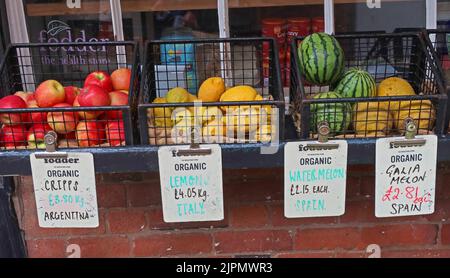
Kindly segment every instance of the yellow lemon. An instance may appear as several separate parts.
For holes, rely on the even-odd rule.
[[[188,102],[190,93],[186,89],[179,87],[177,87],[172,89],[166,94],[166,99],[168,103],[179,103]]]
[[[173,126],[173,122],[171,118],[172,113],[173,109],[169,107],[158,107],[156,108],[151,108],[149,109],[153,115],[155,126],[160,127],[171,127]],[[155,98],[155,99],[152,103],[156,104],[160,104],[167,103],[165,98]]]
[[[253,87],[245,85],[239,85],[241,86],[236,86],[229,89],[224,92],[220,98],[220,101],[254,101],[256,96],[259,94],[257,92]]]
[[[201,84],[201,85],[198,92],[198,98],[201,100],[205,102],[214,102],[219,101],[219,100],[221,96],[225,91],[225,85],[224,80],[220,77],[212,77],[207,79]]]

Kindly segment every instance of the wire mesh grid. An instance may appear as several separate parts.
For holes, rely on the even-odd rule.
[[[277,53],[272,39],[250,38],[252,39],[222,39],[163,41],[150,41],[145,48],[145,59],[139,109],[141,138],[141,143],[153,145],[184,144],[193,142],[216,143],[267,143],[282,139],[284,124],[284,106]],[[203,85],[206,79],[212,82]],[[201,95],[201,90],[206,95]]]
[[[18,44],[10,46],[7,51],[5,59],[0,69],[0,97],[7,106],[0,109],[0,149],[4,150],[35,149],[45,148],[44,136],[48,131],[53,130],[58,134],[58,148],[104,147],[123,146],[133,144],[135,136],[132,125],[137,119],[136,107],[139,84],[139,75],[136,64],[138,59],[137,46],[134,42],[103,42],[97,43],[26,44]],[[102,71],[110,74],[118,68],[128,68],[132,71],[129,89],[119,93],[110,93],[109,97],[123,97],[128,104],[115,106],[85,106],[81,107],[76,96],[83,87],[86,76],[95,71]],[[39,107],[33,93],[44,81],[48,90],[65,90],[65,101],[52,107]],[[19,101],[16,96],[22,98],[23,102]],[[60,89],[58,83],[65,87]]]
[[[405,133],[405,121],[412,119],[415,123],[419,134],[442,134],[445,115],[446,99],[439,67],[431,57],[430,46],[419,33],[384,34],[368,33],[364,34],[336,35],[335,37],[344,51],[345,59],[345,71],[352,69],[359,69],[368,72],[374,79],[377,85],[375,96],[367,97],[337,98],[331,94],[324,98],[323,93],[332,91],[336,88],[336,84],[328,86],[317,86],[307,83],[299,66],[300,61],[296,50],[303,38],[296,38],[293,43],[291,57],[292,68],[290,93],[294,103],[295,110],[294,117],[297,127],[298,133],[301,138],[317,138],[317,124],[323,121],[327,121],[330,127],[331,135],[338,138],[357,138],[397,136]],[[398,77],[405,81],[394,83],[384,83],[383,88],[378,84],[391,77]]]
[[[436,59],[442,70],[442,79],[444,80],[447,93],[447,95],[450,95],[450,60],[449,56],[450,36],[450,29],[434,29],[432,30],[426,30],[426,39],[430,41],[430,45],[431,45],[434,51],[431,52],[435,55],[433,57]],[[447,110],[447,114],[445,124],[446,129],[448,130],[450,118],[449,112]]]

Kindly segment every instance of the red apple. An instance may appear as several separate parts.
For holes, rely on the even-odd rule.
[[[131,74],[131,70],[127,68],[119,68],[112,73],[111,76],[112,83],[114,90],[129,90],[130,84]]]
[[[87,76],[85,80],[84,87],[86,87],[90,85],[96,85],[104,89],[107,93],[113,90],[113,87],[111,77],[108,73],[101,71],[96,71],[91,73]]]
[[[34,124],[42,124],[47,123],[47,112],[32,112],[31,115],[31,123]],[[39,108],[38,104],[37,106],[37,101],[34,99],[27,102],[27,107],[30,108]]]
[[[26,113],[17,113],[10,112],[6,113],[0,113],[0,121],[5,124],[8,125],[13,125],[22,123],[26,123],[29,119],[28,114]],[[28,108],[27,107],[27,105],[24,100],[20,97],[16,95],[10,95],[0,99],[0,109]]]
[[[100,144],[104,142],[105,136],[105,130],[104,125],[95,121],[80,121],[76,128],[76,138],[80,147],[87,147]]]
[[[19,91],[14,94],[15,95],[20,97],[27,103],[29,101],[36,99],[34,98],[34,94],[33,92],[29,92]]]
[[[39,107],[43,108],[52,107],[57,104],[64,103],[65,99],[65,91],[63,86],[58,81],[54,80],[47,80],[39,85],[35,92],[35,98]]]
[[[62,134],[66,134],[71,132],[75,130],[78,120],[78,114],[74,111],[60,111],[58,112],[49,112],[47,117],[47,121],[50,127],[56,132]],[[61,103],[52,107],[56,108],[73,107],[66,103]]]
[[[106,126],[106,137],[108,142],[110,146],[114,146],[123,145],[125,140],[125,134],[123,121],[113,121],[108,123]]]
[[[78,105],[82,107],[108,106],[112,103],[108,93],[107,93],[100,87],[95,85],[91,85],[82,89],[76,100],[74,102],[74,106]],[[89,111],[91,112],[84,111],[80,111],[79,114],[81,118],[90,120],[91,119],[95,119],[105,111]]]
[[[74,103],[75,98],[79,95],[80,91],[81,90],[77,87],[73,86],[67,86],[63,89],[65,89],[66,99],[65,98],[65,103],[72,104]]]
[[[76,139],[76,135],[74,134],[77,132],[73,131],[75,132],[71,132],[69,133],[64,135],[64,139],[70,140],[71,139]]]
[[[27,145],[26,144],[27,140],[26,139],[26,132],[27,134],[26,127],[23,125],[4,125],[0,130],[0,146],[8,148]]]
[[[113,91],[115,92],[110,92],[109,94],[111,101],[111,106],[121,106],[128,105],[128,95],[120,91]],[[107,119],[121,119],[122,117],[122,111],[120,110],[111,110],[106,112],[107,116]]]
[[[45,148],[44,138],[47,133],[48,132],[52,130],[50,126],[47,124],[35,124],[30,127],[27,134],[28,145],[29,146],[27,147],[36,149],[37,148],[41,149]]]

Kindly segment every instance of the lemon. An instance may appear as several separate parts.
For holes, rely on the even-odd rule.
[[[258,93],[253,87],[245,85],[239,85],[241,86],[236,86],[231,88],[227,90],[221,95],[220,100],[221,101],[254,101]]]
[[[186,89],[180,87],[176,87],[172,89],[166,94],[166,99],[168,103],[179,103],[188,102],[189,98],[190,98],[189,93]]]
[[[221,96],[225,91],[225,85],[224,80],[220,77],[212,77],[207,79],[201,84],[201,85],[198,92],[198,98],[201,100],[205,102],[214,102],[219,101],[219,100]]]
[[[169,107],[156,107],[158,108],[154,108],[148,109],[152,111],[154,119],[155,126],[160,127],[171,127],[173,126],[173,122],[171,118],[171,116],[173,109]],[[152,103],[158,104],[158,103],[162,104],[167,102],[165,98],[155,98],[155,99]]]

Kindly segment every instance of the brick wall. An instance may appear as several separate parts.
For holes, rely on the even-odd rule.
[[[68,245],[79,244],[82,257],[232,257],[239,255],[269,255],[273,257],[368,257],[367,245],[378,244],[381,248],[381,257],[450,257],[450,164],[438,166],[436,213],[426,216],[377,219],[374,215],[374,169],[370,166],[353,166],[349,168],[347,191],[346,214],[340,217],[297,219],[286,219],[283,215],[283,169],[224,171],[225,220],[218,222],[178,224],[163,223],[158,174],[114,174],[97,176],[98,201],[100,209],[100,227],[93,229],[43,229],[38,227],[31,177],[21,177],[17,181],[15,206],[26,241],[29,257],[64,257],[70,255],[65,251]]]

